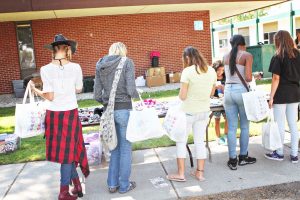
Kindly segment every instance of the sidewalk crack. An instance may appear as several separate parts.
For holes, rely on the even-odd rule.
[[[7,196],[11,189],[13,185],[17,179],[24,169],[27,164],[28,163],[25,163],[20,170],[16,176],[13,181],[9,186],[7,190],[2,198],[2,200],[5,200],[3,199]]]
[[[166,175],[168,175],[167,171],[165,167],[158,154],[155,148],[153,148],[154,152],[155,152],[156,156],[158,159]],[[175,187],[172,181],[168,180],[170,183],[177,197],[177,199],[181,199],[178,193],[178,192]]]

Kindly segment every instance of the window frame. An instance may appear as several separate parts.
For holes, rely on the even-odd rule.
[[[18,21],[20,22],[15,22],[15,26],[17,47],[18,54],[19,66],[20,72],[20,76],[22,79],[25,78],[21,76],[23,76],[22,71],[23,70],[21,61],[20,56],[20,50],[19,45],[20,37],[19,39],[18,29],[21,25],[22,28],[22,26],[26,26],[30,27],[31,31],[31,42],[33,53],[34,67],[28,69],[32,69],[37,70],[37,66],[36,61],[35,51],[33,37],[32,26],[32,22],[30,21]]]

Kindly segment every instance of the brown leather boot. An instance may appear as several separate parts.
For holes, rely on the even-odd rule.
[[[73,193],[71,194],[77,195],[79,197],[83,197],[82,188],[79,178],[80,177],[76,177],[78,178],[72,179],[72,184],[73,182],[74,187],[71,192]]]
[[[66,186],[61,186],[60,188],[60,192],[58,198],[58,200],[76,200],[77,198],[77,196],[74,196],[70,195],[69,191],[69,187],[68,185]]]

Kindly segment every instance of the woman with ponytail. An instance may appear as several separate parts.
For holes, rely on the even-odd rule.
[[[237,164],[240,166],[256,163],[256,158],[248,157],[249,129],[249,122],[246,115],[242,97],[242,93],[247,92],[248,88],[248,83],[252,81],[252,68],[253,58],[251,54],[246,51],[245,40],[242,35],[234,35],[230,41],[232,49],[229,53],[224,56],[225,72],[226,78],[224,107],[228,121],[228,138],[229,160],[227,164],[231,170],[237,170]],[[240,154],[237,159],[236,148],[236,135],[239,122],[240,119],[240,127],[241,131],[240,138]]]

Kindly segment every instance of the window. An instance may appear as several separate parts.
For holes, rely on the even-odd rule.
[[[19,59],[21,70],[21,75],[22,79],[27,78],[25,77],[29,76],[36,71],[36,66],[34,52],[32,36],[31,24],[27,22],[25,23],[17,23],[16,29],[17,35],[18,49],[19,55]]]
[[[270,32],[268,33],[264,33],[264,44],[274,44],[274,34],[275,36],[276,32]]]
[[[244,36],[245,40],[246,46],[250,46],[250,36]]]
[[[279,29],[278,28],[278,22],[269,22],[271,23],[267,23],[263,24],[264,40],[264,44],[273,44],[274,42],[274,36]]]
[[[245,39],[246,46],[249,46],[250,44],[249,27],[245,27],[243,28],[239,28],[238,30],[238,34],[242,35]]]
[[[224,48],[228,47],[228,31],[223,31],[218,33],[219,41],[219,48]]]
[[[228,46],[228,40],[226,39],[220,39],[219,42],[219,48],[224,48]]]

